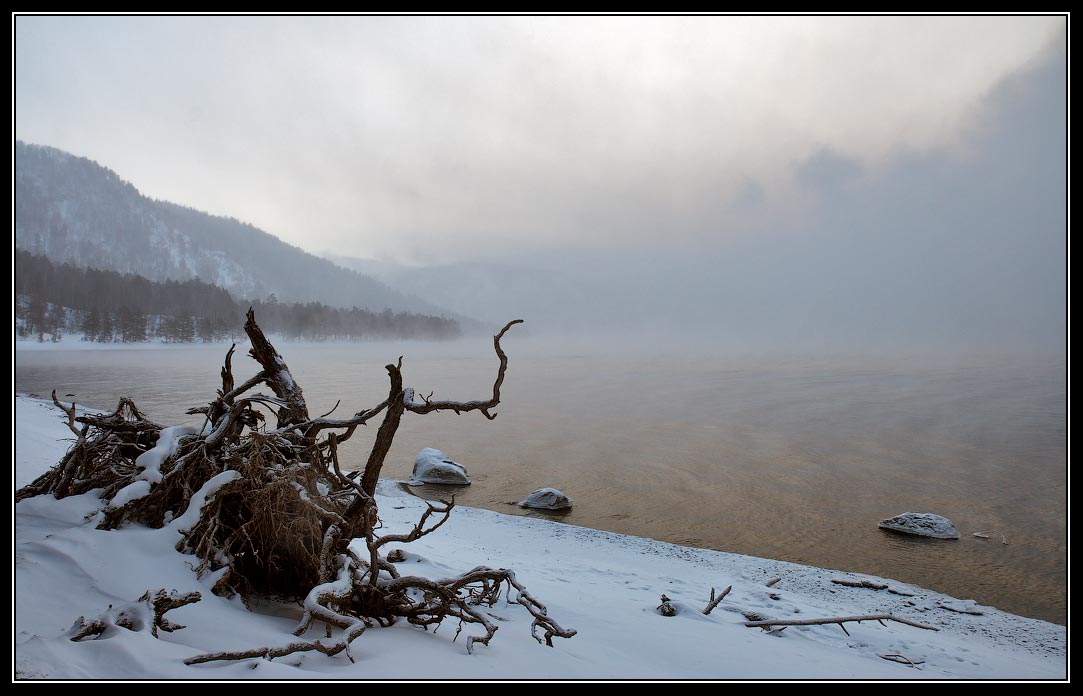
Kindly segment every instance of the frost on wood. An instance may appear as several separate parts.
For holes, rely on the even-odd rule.
[[[133,631],[149,630],[152,635],[157,638],[159,630],[169,633],[186,627],[183,625],[174,623],[165,617],[166,612],[201,600],[201,593],[195,592],[182,594],[174,590],[160,589],[152,595],[149,590],[136,601],[119,607],[109,607],[106,612],[88,622],[85,617],[80,616],[69,631],[70,641],[78,641],[91,636],[99,636],[113,626]]]
[[[939,539],[959,539],[959,533],[950,520],[942,516],[930,513],[922,513],[907,512],[881,521],[878,526],[883,529],[896,532]]]
[[[748,613],[744,615],[750,619],[743,624],[747,627],[758,627],[767,631],[773,628],[789,626],[803,626],[836,624],[849,636],[844,624],[850,622],[876,621],[882,625],[884,621],[892,621],[931,631],[939,631],[936,627],[923,624],[889,614],[882,614],[825,618],[819,619],[796,619],[786,620],[764,619],[751,619]]]
[[[725,588],[721,593],[716,596],[716,591],[712,586],[708,603],[702,613],[705,615],[709,615],[718,605],[732,590],[732,585]]]
[[[234,345],[226,354],[221,371],[221,387],[210,401],[187,412],[205,417],[201,429],[164,428],[146,418],[130,400],[122,399],[113,413],[82,415],[55,399],[77,441],[56,467],[16,493],[16,500],[48,493],[60,498],[99,489],[103,502],[98,527],[110,530],[133,522],[159,528],[168,523],[181,534],[177,549],[197,556],[197,573],[216,572],[215,594],[278,598],[302,602],[304,614],[294,634],[300,638],[319,623],[326,638],[196,656],[188,664],[262,656],[268,658],[304,651],[351,655],[350,644],[368,628],[404,621],[427,629],[449,619],[460,627],[471,623],[482,631],[466,639],[468,652],[478,643],[486,645],[498,629],[485,609],[500,600],[521,605],[533,617],[532,634],[539,641],[551,646],[553,637],[572,637],[576,631],[561,627],[510,570],[479,567],[457,576],[437,580],[402,575],[387,558],[388,544],[404,545],[436,531],[450,517],[455,500],[430,502],[412,529],[399,534],[377,533],[383,528],[374,491],[403,414],[477,411],[494,420],[508,361],[499,341],[518,320],[509,323],[492,339],[499,364],[490,399],[467,401],[414,400],[414,390],[403,387],[402,358],[386,367],[390,385],[385,399],[346,418],[311,417],[300,386],[249,310],[245,328],[251,342],[250,355],[262,368],[251,378],[237,385],[233,375]],[[363,470],[346,474],[340,467],[338,446],[376,417],[382,416]],[[81,638],[124,623],[173,630],[157,613],[149,625],[131,608],[109,613],[75,631]],[[151,607],[159,598],[148,595],[139,601]],[[359,553],[350,544],[355,538],[363,542]]]

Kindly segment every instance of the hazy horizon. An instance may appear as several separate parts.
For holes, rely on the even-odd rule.
[[[1065,17],[426,17],[19,17],[14,20],[15,138],[92,158],[151,196],[249,222],[311,253],[373,259],[404,265],[395,288],[474,317],[534,316],[537,330],[689,337],[752,351],[766,346],[832,350],[1063,351],[1067,338],[1067,38]],[[440,291],[461,284],[459,276],[410,277],[410,268],[457,265],[479,286],[466,294]],[[512,266],[534,274],[505,275]]]

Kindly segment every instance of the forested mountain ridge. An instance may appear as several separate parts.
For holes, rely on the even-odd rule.
[[[268,300],[237,301],[222,288],[197,280],[155,282],[137,275],[77,267],[70,264],[55,264],[47,258],[21,250],[15,251],[14,275],[16,330],[18,336],[58,341],[63,335],[82,332],[84,340],[104,342],[140,342],[159,338],[167,342],[214,341],[238,338],[248,306],[254,307],[265,329],[291,339],[345,341],[389,339],[443,340],[458,337],[461,328],[456,320],[409,312],[375,311],[359,308],[337,308],[314,302],[306,304],[279,302],[273,294]]]
[[[369,277],[310,254],[242,221],[215,216],[176,204],[148,198],[114,172],[90,160],[49,147],[16,142],[15,155],[15,247],[50,258],[54,262],[137,274],[154,281],[200,279],[228,290],[235,297],[262,298],[274,293],[282,301],[319,302],[335,307],[362,307],[377,311],[388,308],[437,314],[446,313],[432,304],[397,291]]]

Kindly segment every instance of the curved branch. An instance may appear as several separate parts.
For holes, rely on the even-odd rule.
[[[548,616],[546,607],[529,593],[525,587],[517,579],[514,572],[508,569],[496,569],[480,566],[458,577],[440,580],[431,580],[414,576],[405,576],[388,581],[381,587],[389,594],[405,591],[414,588],[432,592],[441,590],[456,593],[469,585],[479,583],[483,584],[494,583],[485,594],[486,598],[494,596],[501,582],[505,582],[519,593],[513,601],[523,606],[534,618],[531,631],[534,638],[540,643],[544,641],[546,645],[552,647],[552,637],[570,638],[578,632],[574,629],[565,629]],[[481,642],[486,645],[489,635],[469,642]],[[471,623],[471,620],[463,616],[458,617]],[[539,630],[543,633],[543,637],[538,637]]]
[[[377,549],[390,542],[408,543],[412,542],[435,531],[449,519],[451,512],[455,505],[453,497],[450,502],[442,501],[443,507],[434,506],[431,502],[426,501],[427,508],[413,529],[408,534],[390,534],[377,538],[369,545],[371,549]],[[424,525],[433,513],[444,516],[431,527],[426,529]]]
[[[75,426],[76,418],[76,405],[74,400],[70,408],[64,406],[58,399],[56,389],[54,389],[51,394],[53,403],[64,412],[68,419],[66,424],[71,431],[77,436],[79,436],[81,431]]]
[[[494,348],[499,360],[499,368],[493,387],[492,398],[487,401],[478,400],[465,402],[445,401],[433,401],[427,400],[422,403],[413,402],[412,396],[405,404],[405,408],[413,413],[424,414],[435,411],[448,410],[459,413],[478,410],[489,420],[494,420],[497,414],[488,411],[500,403],[500,389],[504,379],[508,362],[507,356],[502,349],[500,341],[506,332],[514,325],[523,323],[523,319],[517,319],[507,323],[494,338]]]
[[[345,428],[346,432],[338,435],[338,442],[343,442],[351,436],[358,426],[363,425],[370,419],[381,412],[391,401],[385,400],[373,408],[355,413],[353,417],[346,419],[330,419],[325,416],[309,420],[289,427],[300,429],[306,439],[314,438],[321,430],[332,428]]]
[[[404,394],[402,385],[401,362],[401,356],[398,363],[385,365],[390,379],[390,386],[387,409],[384,419],[379,428],[365,467],[361,485],[364,491],[370,496],[374,495],[384,460],[390,449],[404,409]]]

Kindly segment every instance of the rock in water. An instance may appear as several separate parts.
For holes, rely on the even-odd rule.
[[[878,526],[883,529],[903,533],[939,539],[960,539],[959,533],[950,520],[944,517],[930,513],[921,513],[907,512],[900,515],[881,521]]]
[[[567,509],[572,507],[572,500],[560,491],[553,488],[542,488],[533,492],[525,499],[518,504],[522,507],[555,510]]]
[[[441,451],[433,448],[423,448],[416,457],[411,484],[426,483],[452,485],[467,485],[471,483],[467,475],[467,471],[465,466],[453,460]]]

